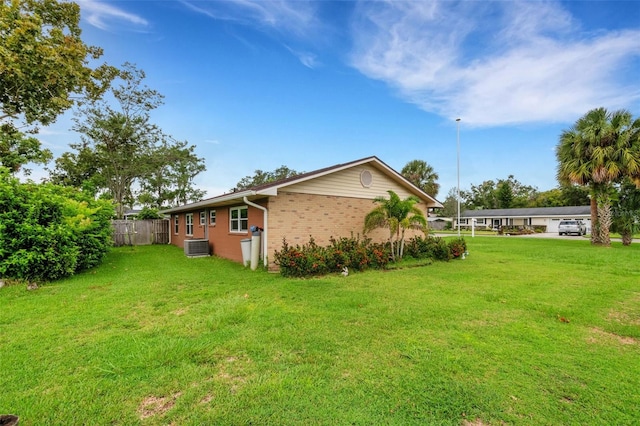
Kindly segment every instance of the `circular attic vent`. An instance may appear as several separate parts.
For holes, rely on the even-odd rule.
[[[360,180],[363,187],[369,188],[371,185],[373,180],[373,176],[369,170],[363,170],[360,175]]]

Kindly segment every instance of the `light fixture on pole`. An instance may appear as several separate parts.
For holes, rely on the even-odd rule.
[[[460,123],[461,119],[457,117],[456,121],[457,125],[457,232],[459,238],[461,233],[460,228]]]

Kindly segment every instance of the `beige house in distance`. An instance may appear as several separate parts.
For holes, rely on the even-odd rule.
[[[210,249],[208,253],[243,263],[241,243],[252,236],[251,227],[262,228],[260,257],[271,271],[278,268],[274,263],[274,252],[281,250],[284,238],[291,245],[306,244],[312,236],[318,245],[328,245],[331,238],[362,236],[365,215],[377,206],[373,201],[376,197],[390,197],[387,191],[392,190],[403,200],[413,194],[421,200],[418,206],[427,218],[429,209],[443,207],[440,203],[417,187],[376,157],[372,156],[298,175],[290,178],[240,191],[233,192],[163,211],[170,216],[170,243],[183,248],[188,240],[198,240]],[[376,241],[387,241],[388,229],[378,229],[366,235]]]
[[[526,228],[541,227],[548,233],[557,233],[559,224],[561,220],[582,220],[585,224],[587,228],[587,234],[591,232],[591,214],[590,206],[585,206],[548,207],[528,208],[492,209],[471,210],[467,210],[461,213],[460,224],[462,228],[471,228],[474,219],[476,228],[481,228],[498,229],[502,227],[521,227]],[[454,227],[457,226],[454,219]]]

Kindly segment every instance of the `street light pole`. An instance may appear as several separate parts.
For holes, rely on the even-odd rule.
[[[456,121],[457,125],[457,232],[459,238],[461,234],[460,225],[460,123],[461,119],[457,117]]]

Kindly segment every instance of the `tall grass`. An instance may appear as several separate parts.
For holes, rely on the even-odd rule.
[[[0,412],[20,415],[20,425],[64,424],[119,425],[142,424],[243,424],[331,425],[338,424],[634,424],[640,416],[640,287],[639,246],[603,248],[591,247],[587,241],[479,237],[467,239],[470,254],[466,259],[386,272],[376,271],[303,280],[283,278],[213,257],[188,260],[176,247],[162,246],[114,249],[101,268],[30,291],[19,285],[0,288]]]

